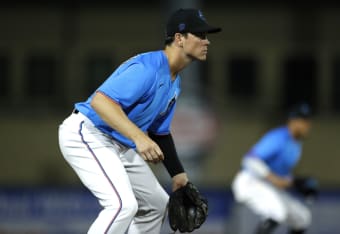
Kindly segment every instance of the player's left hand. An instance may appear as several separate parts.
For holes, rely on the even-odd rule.
[[[184,172],[178,174],[173,177],[172,178],[172,191],[175,191],[181,187],[185,186],[188,182],[189,180],[186,173]]]

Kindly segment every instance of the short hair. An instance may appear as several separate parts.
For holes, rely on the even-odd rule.
[[[166,37],[164,42],[165,46],[169,45],[174,41],[174,37],[173,36],[169,37],[171,36],[168,36]]]
[[[171,45],[171,44],[174,40],[174,36],[167,36],[165,39],[165,46],[170,45]],[[185,37],[187,37],[188,33],[180,33]]]

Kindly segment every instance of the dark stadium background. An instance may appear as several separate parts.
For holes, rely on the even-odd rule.
[[[210,199],[210,214],[206,223],[197,233],[221,233],[248,234],[256,222],[249,212],[235,203],[230,190],[231,180],[239,168],[241,157],[263,132],[281,122],[289,105],[301,100],[306,100],[312,105],[314,112],[312,132],[305,142],[302,159],[297,170],[297,174],[312,175],[319,179],[321,190],[320,198],[311,204],[314,220],[310,233],[339,234],[340,226],[337,217],[340,211],[340,55],[340,5],[334,1],[240,1],[193,0],[141,1],[61,1],[3,0],[0,6],[0,105],[0,233],[84,233],[97,213],[99,206],[63,159],[58,147],[57,130],[62,120],[72,112],[74,102],[82,101],[123,61],[136,53],[164,48],[164,24],[170,12],[179,7],[196,7],[201,9],[210,23],[224,28],[221,33],[208,36],[211,42],[207,63],[197,62],[183,72],[183,88],[173,127],[176,144],[190,177]],[[165,188],[169,188],[170,179],[160,166],[152,166]]]

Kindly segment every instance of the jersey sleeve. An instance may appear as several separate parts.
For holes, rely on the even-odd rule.
[[[143,65],[138,63],[134,63],[122,68],[117,69],[97,90],[97,92],[101,92],[112,99],[119,104],[124,108],[128,107],[132,105],[145,95],[148,90],[150,85],[152,85],[151,73],[145,70]]]
[[[257,157],[265,161],[269,160],[273,157],[275,157],[280,150],[280,148],[282,145],[283,137],[275,132],[270,132],[263,136],[252,148],[248,155]]]

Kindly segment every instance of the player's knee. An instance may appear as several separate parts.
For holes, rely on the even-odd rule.
[[[285,213],[277,213],[271,216],[273,220],[274,220],[279,223],[284,223],[287,219],[287,214]]]
[[[153,212],[159,217],[163,217],[165,215],[168,201],[169,199],[168,195],[164,193],[165,194],[160,195],[159,193],[158,196],[153,196],[152,201]]]
[[[123,202],[122,204],[121,211],[122,213],[130,217],[131,217],[131,219],[134,217],[138,210],[138,204],[136,199],[131,199],[131,200]]]
[[[306,229],[311,225],[312,217],[311,212],[307,209],[306,209],[302,211],[301,212],[300,216],[295,225],[294,228],[299,229]]]
[[[269,217],[273,220],[274,220],[279,223],[282,223],[286,221],[288,217],[288,213],[286,208],[282,205],[276,204],[276,206],[272,206],[274,207],[272,209],[268,209],[266,213],[264,215],[265,217]]]
[[[164,197],[161,197],[158,202],[157,207],[157,211],[159,215],[163,216],[166,212],[168,201],[168,196]]]
[[[104,209],[107,211],[114,213],[117,213],[118,211],[119,216],[123,218],[132,219],[135,215],[136,214],[138,209],[138,205],[137,200],[133,197],[128,198],[130,199],[122,199],[119,203],[119,204],[112,200],[106,201],[106,204],[104,205]]]
[[[122,199],[117,199],[119,198],[115,196],[111,196],[109,199],[105,199],[101,200],[101,204],[104,208],[107,211],[116,213],[117,211],[121,217],[126,217],[132,219],[137,212],[138,208],[138,204],[136,199],[134,195],[132,194],[125,194],[125,196],[123,197],[119,197]]]

